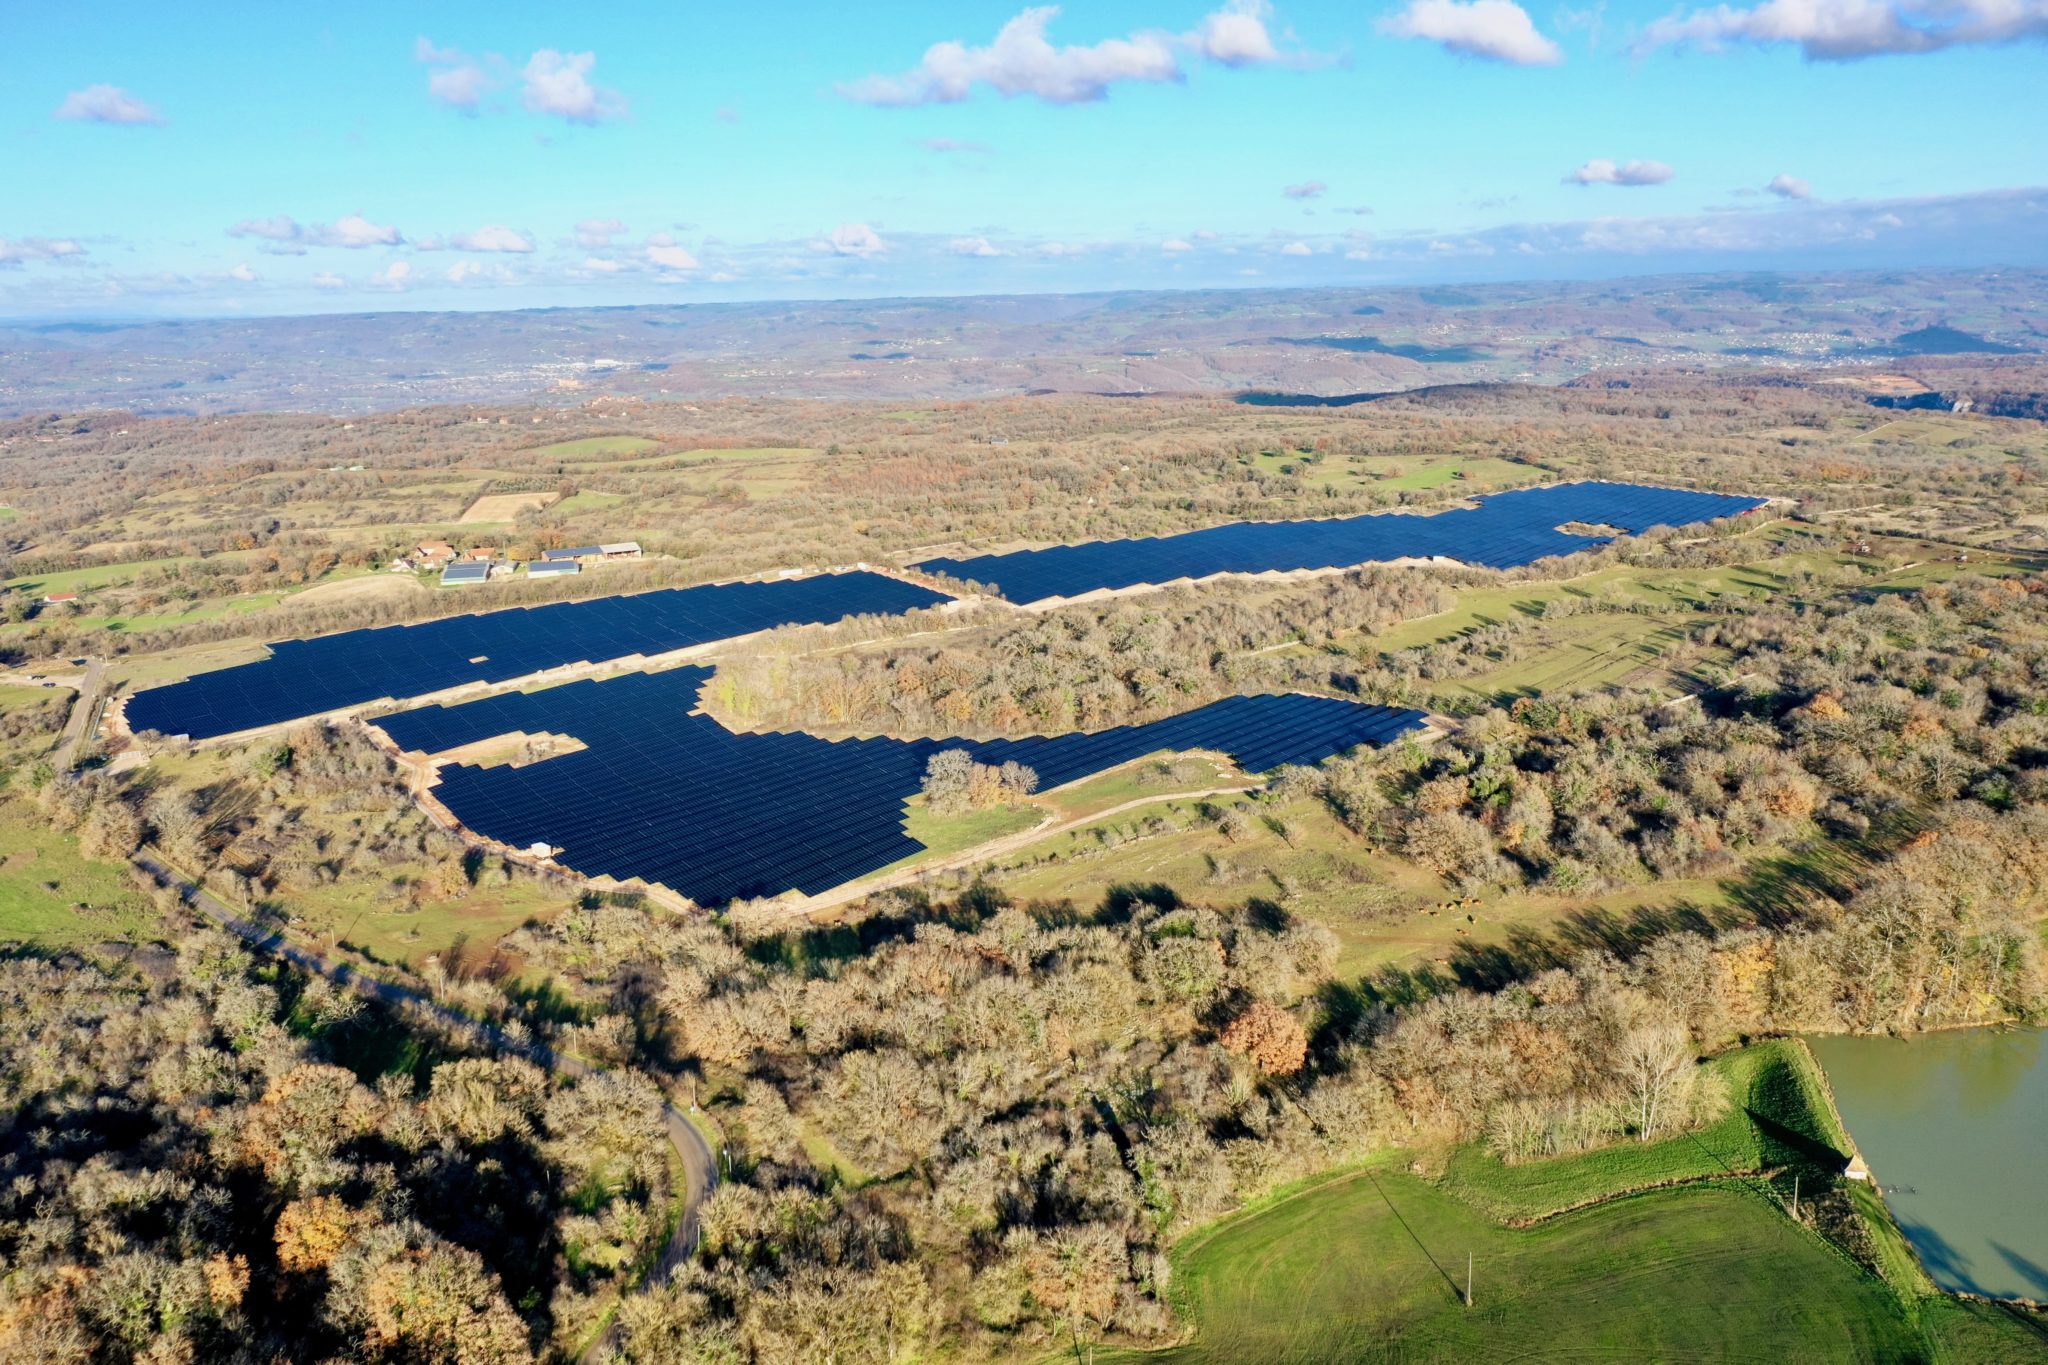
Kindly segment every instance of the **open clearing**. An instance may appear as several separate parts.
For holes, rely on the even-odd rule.
[[[5,802],[6,820],[0,820],[0,942],[32,942],[47,948],[71,947],[113,940],[133,940],[153,933],[157,921],[150,900],[129,882],[124,865],[90,861],[81,855],[75,835],[53,833],[38,812],[20,801]]]
[[[514,520],[520,512],[548,507],[560,497],[558,491],[537,491],[487,494],[479,496],[463,513],[458,522],[460,525],[508,523]]]
[[[1798,1043],[1771,1043],[1726,1054],[1708,1064],[1735,1101],[1726,1117],[1699,1132],[1508,1167],[1476,1146],[1456,1149],[1438,1180],[1398,1169],[1403,1153],[1386,1153],[1360,1169],[1310,1180],[1264,1205],[1196,1231],[1175,1250],[1175,1295],[1193,1338],[1170,1350],[1113,1356],[1122,1361],[1627,1360],[2005,1360],[2040,1354],[2039,1339],[1997,1309],[1928,1294],[1918,1271],[1896,1259],[1897,1231],[1874,1200],[1852,1196],[1870,1224],[1886,1277],[1864,1269],[1783,1212],[1788,1172],[1803,1171],[1810,1191],[1847,1145],[1810,1056]],[[1473,1307],[1462,1304],[1470,1255]],[[1771,1187],[1749,1171],[1776,1171]]]
[[[520,452],[528,458],[566,460],[615,458],[635,454],[654,447],[659,443],[647,436],[613,435],[570,439]]]
[[[313,608],[424,597],[428,592],[413,575],[378,573],[333,580],[285,595],[281,599],[284,604],[295,609]]]
[[[1198,1328],[1195,1340],[1180,1348],[1130,1358],[1181,1362],[1542,1359],[1903,1360],[1923,1355],[1922,1342],[1887,1287],[1786,1219],[1776,1207],[1743,1187],[1701,1186],[1637,1196],[1515,1231],[1494,1224],[1449,1194],[1405,1173],[1369,1170],[1338,1178],[1220,1227],[1187,1254],[1176,1277],[1182,1304]],[[1460,1304],[1467,1252],[1474,1256],[1474,1308]]]

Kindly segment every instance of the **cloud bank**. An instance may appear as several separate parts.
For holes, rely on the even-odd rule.
[[[897,76],[873,75],[838,86],[839,94],[858,103],[899,107],[963,101],[983,85],[1008,98],[1027,96],[1058,105],[1101,101],[1119,83],[1179,83],[1185,79],[1184,56],[1235,69],[1284,61],[1267,26],[1271,8],[1262,0],[1233,0],[1184,35],[1147,30],[1086,45],[1055,46],[1048,36],[1049,25],[1061,12],[1058,6],[1029,7],[1003,25],[989,45],[974,47],[954,39],[931,45],[916,68]]]

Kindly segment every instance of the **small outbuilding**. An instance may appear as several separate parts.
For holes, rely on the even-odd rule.
[[[565,560],[543,560],[530,563],[527,568],[527,576],[533,579],[571,576],[580,573],[581,565],[579,561],[572,559]]]

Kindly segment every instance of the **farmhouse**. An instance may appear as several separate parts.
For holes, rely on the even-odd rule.
[[[453,546],[445,542],[424,542],[415,547],[414,558],[426,567],[437,567],[454,559],[457,554]]]

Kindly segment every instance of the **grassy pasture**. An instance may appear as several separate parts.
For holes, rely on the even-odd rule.
[[[1306,487],[1356,493],[1376,488],[1397,491],[1425,491],[1455,486],[1475,492],[1539,482],[1547,476],[1543,470],[1492,457],[1428,456],[1395,460],[1375,457],[1284,450],[1265,451],[1248,458],[1250,466],[1266,475],[1299,479]]]
[[[1197,1241],[1178,1259],[1178,1297],[1197,1327],[1193,1341],[1169,1351],[1116,1357],[1180,1362],[1541,1359],[1902,1360],[1923,1355],[1921,1338],[1890,1291],[1748,1189],[1719,1185],[1683,1188],[1621,1200],[1518,1230],[1501,1227],[1451,1195],[1403,1172],[1370,1169],[1328,1181],[1229,1223]],[[1468,1253],[1473,1257],[1474,1307],[1460,1303]]]
[[[348,942],[376,959],[417,969],[427,956],[446,952],[458,943],[486,952],[507,934],[531,919],[543,918],[564,908],[564,898],[527,881],[471,889],[462,895],[412,904],[408,899],[385,894],[390,879],[420,876],[423,867],[390,868],[385,879],[354,878],[328,885],[293,889],[274,898],[279,908],[294,917],[293,935],[325,947]]]
[[[131,885],[121,865],[88,860],[80,853],[76,836],[52,832],[36,810],[17,800],[0,801],[0,943],[17,942],[58,949],[114,940],[138,940],[153,936],[158,922],[149,898]]]
[[[26,575],[7,580],[4,586],[39,596],[62,592],[84,592],[130,581],[145,570],[194,562],[190,555],[165,558],[138,560],[92,566],[40,575]]]
[[[556,442],[520,452],[523,457],[541,460],[601,460],[631,455],[655,447],[659,442],[645,436],[613,435],[578,438]]]
[[[2003,1360],[2041,1356],[2040,1336],[1996,1309],[1929,1294],[1917,1272],[1891,1265],[1897,1229],[1868,1190],[1851,1189],[1879,1246],[1886,1274],[1874,1276],[1790,1218],[1752,1170],[1815,1170],[1848,1146],[1809,1053],[1797,1042],[1773,1042],[1725,1054],[1708,1064],[1734,1101],[1726,1117],[1695,1134],[1507,1167],[1477,1147],[1456,1148],[1438,1179],[1397,1168],[1408,1153],[1387,1153],[1360,1168],[1307,1181],[1256,1207],[1194,1232],[1174,1251],[1174,1297],[1192,1332],[1185,1342],[1163,1351],[1110,1353],[1109,1360],[1190,1362],[1541,1359]],[[1474,1303],[1464,1305],[1468,1255]]]

